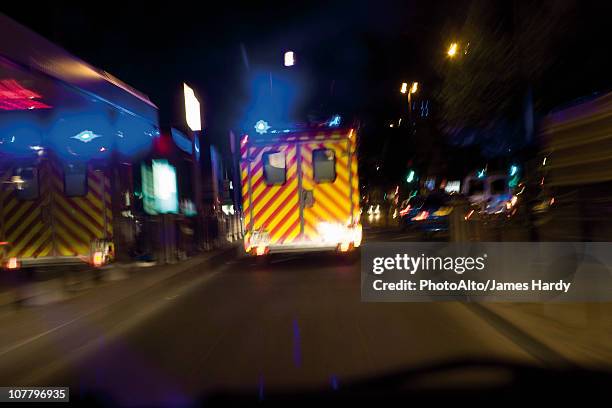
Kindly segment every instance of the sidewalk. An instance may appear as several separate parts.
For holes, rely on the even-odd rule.
[[[56,273],[48,278],[43,276],[17,287],[6,285],[0,286],[0,308],[20,304],[24,306],[37,306],[64,301],[114,283],[139,276],[146,275],[143,284],[149,286],[189,269],[193,266],[236,251],[237,245],[233,243],[221,248],[206,252],[185,260],[170,264],[160,264],[143,262],[115,263],[99,269],[88,268],[80,271],[72,271],[66,274]]]
[[[598,368],[603,366],[609,367],[612,357],[612,303],[484,303],[483,306],[509,322],[570,361],[580,366]]]

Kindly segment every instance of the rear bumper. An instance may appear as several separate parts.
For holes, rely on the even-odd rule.
[[[319,232],[318,236],[309,238],[299,237],[288,243],[282,243],[270,241],[266,233],[263,238],[250,232],[246,232],[244,240],[244,248],[247,253],[258,255],[263,255],[271,253],[309,252],[326,251],[335,251],[346,252],[361,245],[362,237],[362,225],[358,224],[348,227],[337,224],[329,224]]]
[[[247,247],[245,249],[248,254],[255,255],[261,255],[277,253],[295,253],[318,252],[330,252],[334,251],[341,252],[347,252],[352,250],[360,245],[360,243],[350,242],[339,243],[331,242],[318,242],[306,241],[304,242],[294,242],[286,244],[270,244]]]
[[[282,245],[284,244],[276,245],[272,245],[268,246],[269,253],[288,253],[311,252],[317,252],[334,251],[338,249],[338,244],[321,244],[305,243],[303,244],[292,244]]]
[[[87,268],[91,266],[87,259],[79,257],[69,256],[63,257],[52,257],[30,258],[22,258],[18,260],[20,266],[16,269],[31,269],[48,270],[71,269],[78,269]],[[5,265],[5,261],[3,260],[1,265]]]

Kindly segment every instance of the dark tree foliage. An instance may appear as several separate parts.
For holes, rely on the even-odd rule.
[[[563,57],[558,51],[559,45],[567,31],[575,5],[574,0],[546,0],[534,2],[511,1],[505,2],[494,2],[482,0],[476,0],[471,3],[464,23],[457,35],[459,50],[455,57],[447,59],[437,67],[443,79],[437,98],[441,108],[441,117],[449,132],[464,145],[469,138],[476,142],[484,142],[491,135],[495,135],[500,153],[512,150],[512,146],[522,141],[526,130],[524,123],[526,113],[539,105],[539,95],[532,92],[534,86],[547,74],[557,58]]]

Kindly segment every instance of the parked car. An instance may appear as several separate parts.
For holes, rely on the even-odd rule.
[[[400,228],[403,230],[412,230],[424,234],[447,233],[449,229],[449,216],[453,209],[450,205],[450,196],[442,191],[437,191],[424,196],[417,196],[405,201],[403,207],[400,211]]]
[[[473,208],[482,215],[494,215],[505,214],[513,209],[516,202],[516,197],[513,197],[512,191],[508,183],[508,176],[504,175],[491,175],[486,177],[468,176],[464,181],[462,193],[470,202]]]

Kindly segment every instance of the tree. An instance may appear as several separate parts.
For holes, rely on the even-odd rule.
[[[482,0],[475,0],[471,5],[458,36],[460,42],[458,54],[438,66],[443,82],[437,98],[441,108],[442,120],[447,126],[447,131],[460,139],[463,132],[481,143],[487,134],[496,133],[511,140],[497,140],[502,150],[513,149],[507,146],[520,145],[531,130],[533,102],[533,86],[545,75],[559,57],[555,50],[567,28],[570,13],[574,8],[574,0],[526,2],[519,1],[494,3]]]

